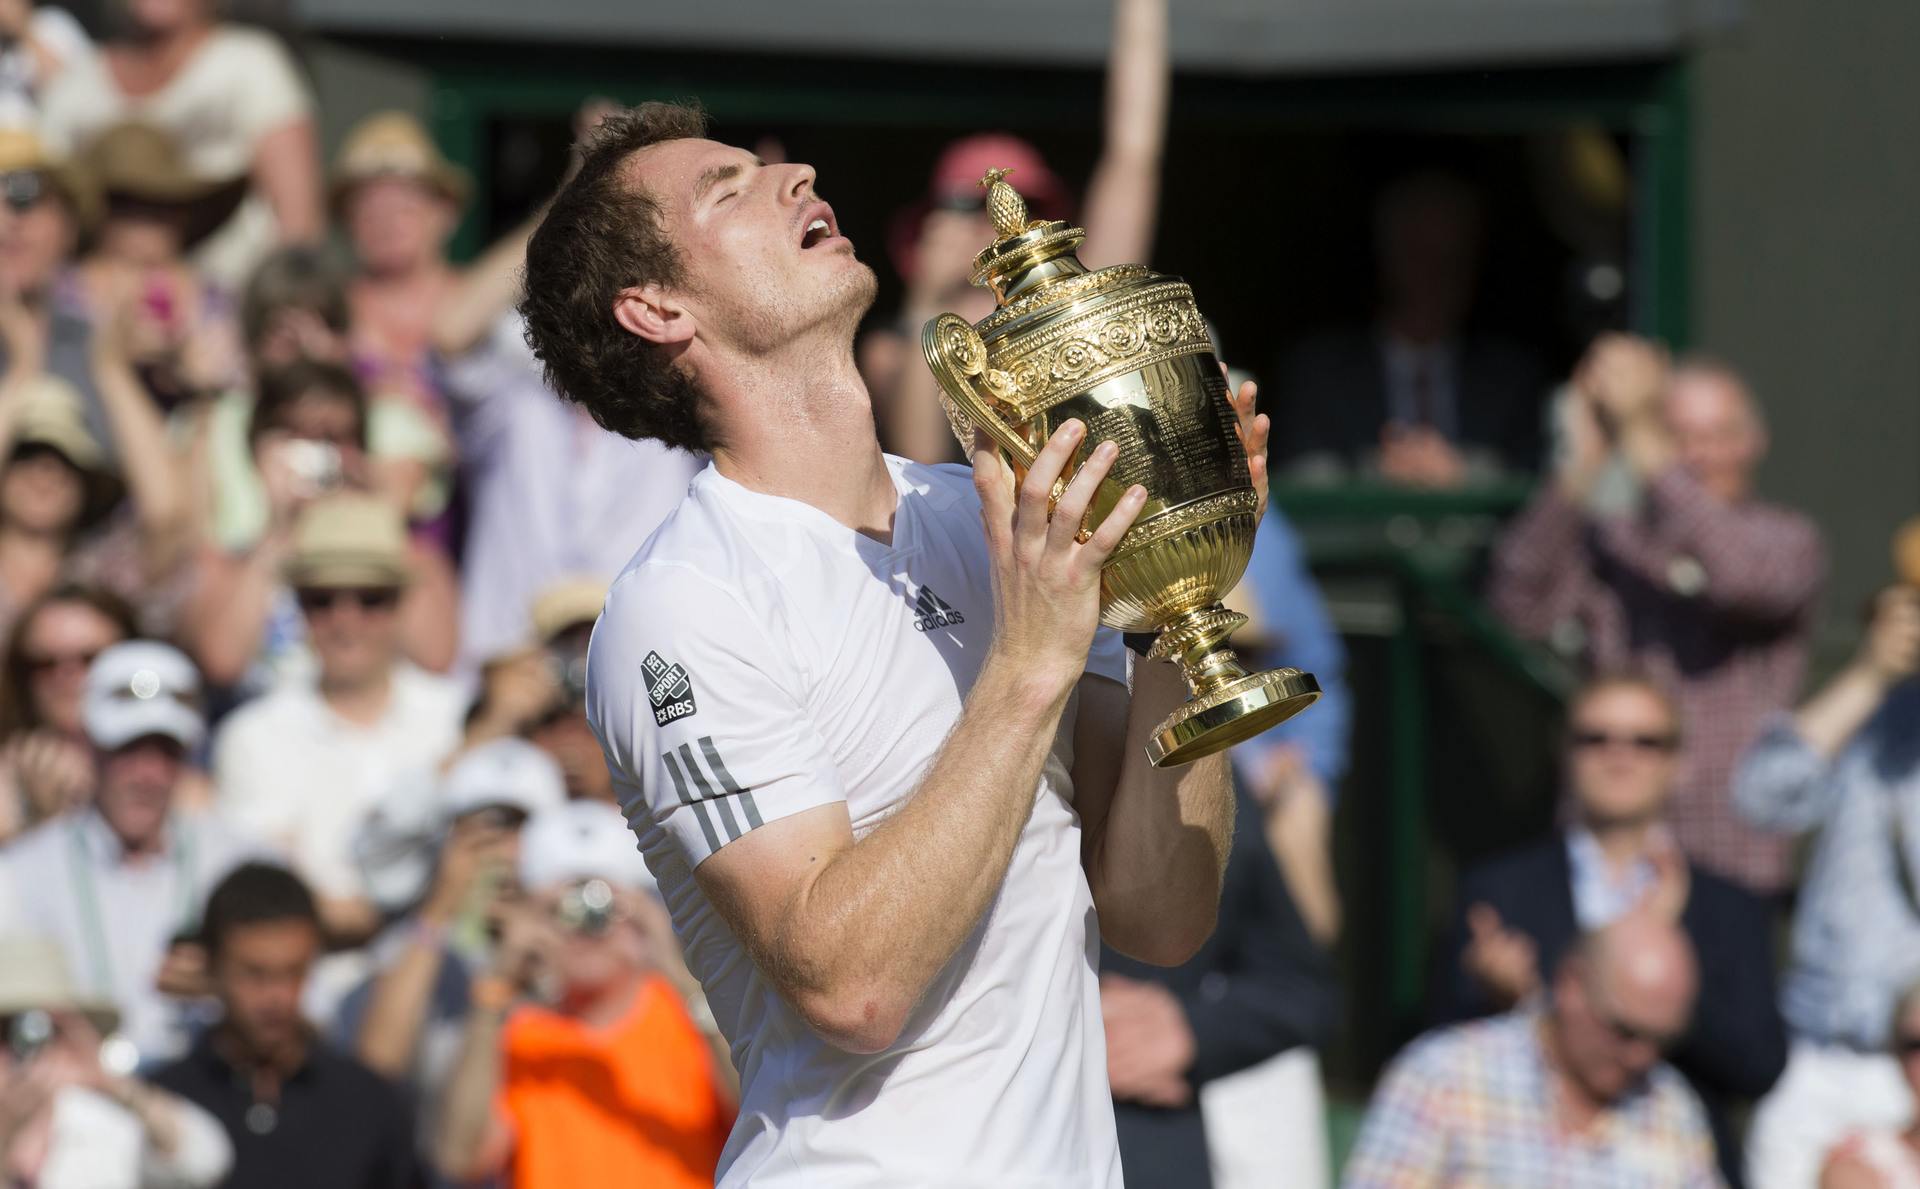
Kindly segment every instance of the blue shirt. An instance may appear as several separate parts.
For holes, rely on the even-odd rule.
[[[1313,706],[1271,731],[1238,746],[1233,752],[1236,763],[1246,771],[1277,746],[1288,742],[1301,748],[1311,769],[1333,794],[1347,768],[1351,702],[1345,679],[1346,656],[1343,643],[1334,629],[1317,585],[1307,569],[1299,537],[1280,509],[1271,506],[1257,534],[1252,557],[1243,578],[1267,626],[1279,639],[1279,645],[1264,657],[1243,656],[1243,661],[1292,666],[1315,676],[1323,694]]]
[[[1820,828],[1803,881],[1789,967],[1782,984],[1782,1011],[1796,1037],[1871,1050],[1885,1049],[1897,997],[1920,978],[1920,906],[1914,894],[1920,883],[1920,681],[1909,680],[1896,687],[1876,714],[1832,761],[1825,760],[1795,731],[1791,718],[1777,718],[1741,760],[1732,788],[1737,809],[1759,827],[1796,832]]]

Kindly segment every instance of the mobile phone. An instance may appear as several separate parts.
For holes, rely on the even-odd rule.
[[[330,442],[300,438],[290,438],[282,446],[284,458],[289,469],[307,490],[314,493],[324,493],[339,486],[343,476],[340,449]]]

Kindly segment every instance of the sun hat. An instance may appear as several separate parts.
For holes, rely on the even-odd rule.
[[[82,723],[90,742],[109,752],[148,735],[170,738],[188,750],[197,746],[205,736],[205,721],[199,709],[200,675],[191,661],[180,650],[158,641],[132,640],[113,645],[99,654],[88,669],[82,708]]]
[[[163,129],[140,122],[125,122],[108,127],[85,145],[78,158],[79,165],[90,177],[110,206],[114,198],[131,199],[148,205],[181,209],[186,214],[184,241],[190,247],[223,225],[244,199],[250,184],[245,174],[232,178],[208,179],[194,172],[187,163],[178,140]]]
[[[353,189],[361,183],[381,178],[401,178],[418,181],[457,206],[465,206],[472,189],[470,174],[444,157],[418,119],[403,111],[383,111],[367,117],[349,132],[332,164],[328,184],[328,202],[336,219],[341,218],[341,209]]]
[[[101,197],[97,186],[91,177],[69,160],[51,151],[35,132],[28,128],[0,127],[0,175],[21,172],[41,173],[64,196],[82,230],[90,228],[101,214]]]
[[[463,753],[449,768],[440,786],[440,812],[448,822],[479,810],[495,807],[516,808],[531,818],[566,803],[565,777],[557,764],[544,750],[518,737],[503,737],[480,744]]]
[[[102,1036],[116,1030],[120,1013],[115,1005],[104,997],[82,993],[72,979],[63,949],[54,939],[29,933],[11,932],[0,935],[0,1017],[17,1015],[30,1011],[76,1011],[85,1015]]]
[[[639,851],[636,839],[620,810],[606,802],[575,799],[538,813],[529,820],[520,835],[520,881],[526,889],[535,890],[599,878],[618,888],[654,891],[657,886]]]
[[[302,512],[295,524],[292,552],[284,570],[288,583],[297,588],[395,588],[407,585],[410,579],[406,529],[400,513],[391,503],[377,496],[356,492],[338,492],[315,499]]]
[[[570,577],[558,580],[544,587],[533,600],[530,616],[535,645],[545,644],[569,628],[596,622],[603,608],[609,584],[603,579],[588,577]]]

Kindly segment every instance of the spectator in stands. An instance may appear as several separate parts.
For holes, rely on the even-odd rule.
[[[470,980],[487,966],[493,930],[507,900],[517,894],[521,829],[528,820],[567,801],[561,770],[543,751],[520,739],[502,737],[472,748],[453,763],[428,807],[438,844],[424,894],[382,939],[381,969],[343,1003],[335,1033],[373,1070],[410,1086],[421,1100],[426,1118],[437,1118],[471,1006]]]
[[[223,1018],[181,1060],[157,1073],[154,1082],[212,1113],[226,1131],[236,1154],[229,1189],[414,1189],[424,1181],[414,1144],[412,1115],[403,1093],[317,1037],[300,1012],[304,985],[322,947],[322,925],[313,897],[290,871],[250,862],[234,870],[208,897],[203,935]]]
[[[1331,822],[1339,784],[1347,766],[1351,694],[1345,679],[1346,653],[1306,563],[1301,543],[1282,511],[1269,507],[1263,515],[1247,571],[1234,593],[1233,608],[1252,617],[1233,641],[1248,663],[1264,666],[1291,665],[1315,674],[1323,694],[1311,710],[1240,746],[1233,754],[1236,778],[1260,812],[1245,827],[1258,825],[1306,930],[1321,951],[1330,950],[1339,937],[1341,909],[1332,863]],[[1277,1168],[1303,1183],[1325,1183],[1329,1176],[1325,1098],[1318,1055],[1313,1045],[1297,1045],[1239,1072],[1211,1080],[1199,1089],[1211,1169],[1218,1189],[1239,1189],[1268,1183]],[[1229,390],[1250,409],[1256,395],[1245,375],[1228,372]]]
[[[568,798],[613,802],[612,781],[596,737],[587,722],[584,704],[587,643],[606,596],[607,583],[599,578],[581,577],[561,580],[540,592],[531,609],[532,644],[494,660],[484,668],[482,694],[467,722],[468,743],[504,736],[525,736],[551,756],[564,774]]]
[[[1740,1185],[1740,1152],[1726,1111],[1733,1101],[1756,1099],[1770,1088],[1786,1063],[1786,1035],[1775,997],[1771,915],[1758,898],[1707,870],[1695,869],[1680,853],[1664,823],[1676,773],[1682,727],[1672,701],[1657,687],[1636,677],[1599,677],[1576,692],[1569,704],[1565,769],[1571,804],[1571,821],[1550,838],[1469,870],[1461,879],[1452,938],[1442,953],[1436,1008],[1441,1021],[1450,1021],[1507,1010],[1537,992],[1581,933],[1599,929],[1633,912],[1646,912],[1683,930],[1699,959],[1703,1008],[1669,1057],[1706,1105],[1723,1171],[1730,1185]]]
[[[411,576],[403,524],[391,505],[374,496],[342,491],[310,502],[293,526],[284,577],[296,595],[318,671],[312,682],[290,682],[235,711],[224,723],[213,753],[220,808],[232,821],[285,849],[294,867],[317,891],[331,940],[344,943],[364,942],[379,924],[353,861],[350,839],[362,816],[399,780],[433,769],[458,743],[464,698],[455,682],[423,672],[402,660],[400,602]]]
[[[62,583],[25,609],[6,638],[4,655],[0,657],[0,843],[40,821],[87,803],[93,791],[94,765],[82,718],[88,669],[100,653],[135,634],[133,609],[112,593],[75,583]]]
[[[1700,1106],[1684,1080],[1660,1059],[1685,1031],[1696,1000],[1697,972],[1691,948],[1680,929],[1643,912],[1631,915],[1581,939],[1561,960],[1546,1002],[1491,1019],[1443,1028],[1416,1041],[1392,1063],[1378,1086],[1344,1176],[1349,1189],[1479,1186],[1661,1185],[1704,1189],[1719,1184],[1710,1134]]]
[[[230,525],[239,530],[234,548],[211,543],[201,550],[200,581],[185,615],[184,634],[216,684],[244,684],[253,691],[311,679],[314,665],[305,624],[283,574],[299,521],[316,499],[341,490],[364,491],[375,486],[366,448],[370,416],[365,393],[352,373],[336,363],[298,359],[264,372],[244,433],[251,463],[244,473],[235,473],[224,450],[213,451],[217,524],[222,492],[263,512],[258,520],[236,507]],[[441,670],[450,665],[457,642],[456,579],[444,554],[428,543],[402,541],[407,580],[398,611],[402,644],[409,659],[426,669]],[[384,491],[379,497],[399,514],[399,503]]]
[[[93,388],[92,331],[89,312],[66,281],[82,235],[98,224],[101,202],[96,183],[64,156],[50,152],[35,133],[26,129],[0,127],[0,183],[6,190],[0,202],[0,331],[0,351],[5,353],[4,367],[26,377],[50,371],[82,394],[88,427],[95,437],[106,441],[110,436],[103,407]],[[27,357],[16,369],[15,354]]]
[[[1450,487],[1503,472],[1531,473],[1539,466],[1541,409],[1547,378],[1529,351],[1469,329],[1483,248],[1484,214],[1479,196],[1466,182],[1445,173],[1419,172],[1397,179],[1380,192],[1373,217],[1379,303],[1374,325],[1311,338],[1292,351],[1281,366],[1276,470],[1310,480],[1363,474],[1421,487]]]
[[[55,146],[72,152],[115,124],[137,119],[156,126],[178,139],[190,170],[201,179],[225,182],[244,181],[252,192],[244,204],[196,253],[196,262],[217,283],[234,290],[274,242],[315,241],[324,229],[315,134],[306,86],[284,47],[267,32],[217,22],[214,0],[126,0],[124,31],[97,56],[62,72],[43,98],[43,129]]]
[[[117,1027],[118,1014],[109,1003],[81,995],[72,984],[60,946],[44,938],[18,932],[0,936],[0,1114],[0,1172],[8,1185],[59,1189],[78,1186],[108,1186],[129,1189],[209,1189],[222,1182],[232,1164],[232,1150],[219,1124],[195,1105],[137,1079],[115,1063],[116,1052],[101,1041]]]
[[[492,970],[473,984],[473,1006],[436,1144],[441,1171],[462,1180],[500,1173],[513,1189],[567,1189],[606,1182],[613,1169],[628,1183],[667,1187],[710,1185],[735,1112],[717,1030],[678,956],[664,908],[619,811],[603,803],[573,802],[532,819],[521,843],[520,875],[529,898],[507,915]],[[527,1002],[543,984],[553,991],[548,1003]],[[691,1016],[684,994],[700,1005]]]
[[[1911,1110],[1905,1122],[1867,1126],[1852,1131],[1828,1151],[1819,1182],[1820,1189],[1902,1189],[1920,1182],[1920,1127]],[[1920,1102],[1920,984],[1914,984],[1901,995],[1893,1017],[1890,1046],[1912,1101]]]
[[[201,498],[210,517],[206,536],[225,553],[243,553],[254,546],[270,524],[270,503],[249,440],[258,388],[266,376],[306,362],[364,370],[364,363],[351,348],[346,273],[322,250],[297,245],[272,252],[250,278],[240,309],[241,350],[254,383],[232,386],[180,418],[194,473],[205,476],[208,488]],[[416,520],[437,515],[445,507],[450,463],[445,429],[412,396],[359,385],[365,394],[363,447],[368,461],[362,480]],[[426,668],[445,669],[454,647],[455,617],[445,608],[409,633],[419,641],[416,657]],[[451,571],[443,541],[431,535],[416,552],[416,566]],[[428,659],[429,651],[448,659]]]
[[[1239,823],[1226,867],[1217,927],[1201,950],[1185,964],[1172,969],[1151,966],[1107,949],[1101,958],[1101,1000],[1118,1138],[1128,1186],[1138,1189],[1154,1186],[1204,1189],[1211,1185],[1209,1143],[1198,1095],[1214,1080],[1246,1069],[1294,1047],[1321,1045],[1331,1039],[1338,1008],[1330,958],[1315,942],[1293,904],[1281,872],[1255,824],[1260,810],[1244,795],[1238,799]],[[1302,1153],[1287,1152],[1266,1173],[1299,1177]],[[1269,1129],[1286,1121],[1272,1118],[1273,1101],[1267,1101]]]
[[[31,0],[0,0],[0,123],[15,125],[31,124],[37,116],[41,96],[62,71],[93,56],[96,49],[81,24],[64,8]]]
[[[471,514],[462,565],[461,659],[472,668],[523,649],[529,608],[540,593],[561,580],[586,575],[608,584],[685,494],[687,485],[706,460],[650,442],[636,442],[600,429],[580,406],[561,401],[547,386],[516,309],[527,241],[537,223],[537,216],[488,250],[443,302],[433,325],[433,345],[441,362],[440,383],[450,402]],[[584,137],[598,120],[598,107],[582,110],[575,129]]]
[[[445,253],[471,190],[470,176],[446,159],[417,120],[406,112],[388,111],[369,116],[349,132],[333,164],[329,187],[330,208],[351,242],[357,269],[350,290],[353,348],[369,386],[403,391],[441,417],[445,413],[428,365],[433,322],[440,306],[460,279]]]
[[[875,403],[875,421],[888,451],[931,464],[963,458],[944,415],[938,386],[921,359],[921,327],[941,312],[955,312],[974,323],[993,311],[992,294],[969,283],[972,257],[995,239],[980,181],[988,169],[1005,167],[1038,218],[1066,219],[1072,216],[1069,191],[1032,145],[1004,133],[970,136],[946,146],[935,164],[925,198],[899,215],[889,240],[894,265],[908,286],[904,306],[893,324],[868,331],[859,344],[858,363]],[[1147,261],[1156,223],[1169,87],[1167,0],[1114,0],[1101,154],[1089,182],[1081,219],[1088,235],[1077,256],[1090,268]]]
[[[29,320],[0,311],[0,335],[8,340],[9,369],[0,380],[0,453],[7,459],[0,473],[0,630],[8,629],[21,609],[62,579],[86,579],[126,597],[163,628],[179,595],[187,520],[181,479],[160,418],[133,371],[123,317],[91,336],[92,373],[116,447],[111,455],[88,428],[80,394],[67,382],[39,370]]]
[[[253,850],[215,816],[182,811],[177,803],[189,753],[201,743],[205,725],[197,706],[199,677],[185,656],[166,644],[136,640],[110,646],[89,667],[83,719],[96,763],[94,803],[50,819],[0,851],[0,879],[21,917],[57,941],[86,992],[115,1004],[142,1059],[171,1058],[184,1048],[192,1005],[181,998],[202,991],[203,957],[191,943],[205,891]]]
[[[167,132],[147,124],[127,123],[108,127],[84,147],[77,162],[100,188],[105,208],[72,279],[71,296],[98,323],[124,310],[126,349],[145,387],[157,403],[169,410],[202,391],[231,383],[237,361],[226,345],[231,342],[230,305],[225,293],[205,281],[186,254],[224,220],[244,194],[244,183],[208,182],[193,175],[183,161],[180,146]]]
[[[1754,1189],[1812,1184],[1826,1150],[1852,1129],[1904,1127],[1914,1108],[1889,1031],[1899,998],[1920,976],[1920,728],[1920,587],[1898,586],[1879,595],[1860,653],[1795,713],[1774,719],[1744,758],[1733,782],[1739,810],[1760,827],[1784,831],[1818,830],[1799,895],[1789,967],[1783,981],[1783,1007],[1794,1038],[1785,1075],[1756,1111],[1749,1137],[1748,1172]]]
[[[1782,891],[1789,877],[1787,844],[1737,819],[1728,787],[1734,765],[1769,714],[1788,705],[1802,679],[1825,562],[1819,532],[1804,515],[1754,497],[1753,475],[1766,450],[1766,433],[1752,396],[1735,375],[1719,365],[1696,361],[1672,370],[1656,345],[1623,335],[1598,342],[1576,373],[1570,407],[1571,444],[1554,475],[1509,529],[1494,555],[1489,597],[1494,609],[1515,631],[1575,654],[1596,672],[1639,670],[1674,692],[1689,730],[1669,815],[1676,837],[1689,859],[1765,895]],[[1641,507],[1629,514],[1600,514],[1587,503],[1612,465],[1638,477]]]

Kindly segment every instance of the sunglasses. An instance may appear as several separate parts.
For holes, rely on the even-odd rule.
[[[1571,735],[1571,744],[1575,749],[1584,750],[1598,749],[1613,746],[1626,746],[1642,752],[1657,753],[1671,753],[1678,745],[1678,739],[1670,734],[1640,733],[1616,733],[1594,730],[1576,730]]]
[[[1893,1050],[1898,1057],[1905,1059],[1920,1056],[1920,1037],[1896,1037],[1893,1043]]]
[[[332,589],[302,589],[297,596],[301,608],[308,612],[328,612],[344,601],[354,602],[363,611],[392,609],[399,603],[400,592],[393,588]]]
[[[35,676],[42,676],[67,667],[89,668],[98,655],[98,650],[91,650],[58,654],[35,655],[23,658],[23,666],[29,674]]]
[[[30,170],[15,170],[0,175],[0,197],[10,209],[17,213],[22,213],[35,207],[46,195],[48,191],[46,180],[39,172]]]

